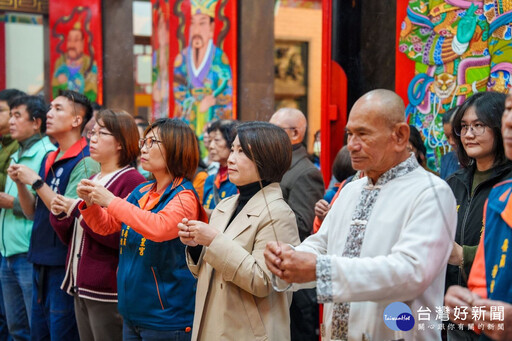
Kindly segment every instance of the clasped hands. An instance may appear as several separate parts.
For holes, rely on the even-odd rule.
[[[289,244],[273,241],[267,243],[266,248],[264,252],[265,262],[269,270],[276,276],[289,283],[306,283],[316,280],[316,261],[317,257],[315,254],[301,251],[295,251]]]
[[[512,328],[510,328],[512,321],[512,305],[508,303],[500,301],[488,299],[484,299],[472,292],[467,288],[455,285],[450,286],[445,296],[445,305],[449,308],[450,314],[450,320],[459,324],[467,325],[473,323],[484,324],[483,332],[488,336],[494,340],[510,340],[512,337]],[[503,318],[493,318],[492,314],[491,307],[502,307],[503,311]],[[472,313],[473,307],[477,307],[482,309],[483,313],[481,317],[475,320]],[[467,312],[467,318],[461,319],[454,313],[458,310]],[[504,330],[497,328],[496,324],[502,324],[505,326]]]
[[[177,225],[179,229],[178,235],[180,238],[181,242],[188,246],[194,247],[200,245],[209,246],[213,240],[217,235],[219,231],[208,224],[201,221],[193,220],[189,220],[185,218]]]
[[[111,192],[102,185],[95,182],[87,179],[83,179],[77,186],[77,194],[86,204],[88,206],[95,204],[99,205],[103,207],[107,207],[115,197]]]

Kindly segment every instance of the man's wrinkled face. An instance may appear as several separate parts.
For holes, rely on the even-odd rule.
[[[190,28],[190,44],[192,48],[196,49],[200,49],[206,46],[206,45],[210,39],[213,39],[214,29],[214,23],[211,19],[211,17],[205,14],[196,14],[192,16]]]
[[[394,147],[392,137],[393,131],[385,120],[368,109],[368,105],[364,106],[356,104],[351,113],[346,128],[348,138],[347,145],[350,153],[352,165],[354,169],[364,171],[366,175],[371,177],[375,174],[379,175],[388,170],[389,166],[389,162],[388,158]]]
[[[67,38],[67,45],[66,47],[67,57],[73,60],[80,58],[83,54],[84,46],[84,39],[83,35],[81,31],[76,29],[73,29],[69,31]]]
[[[3,132],[7,130],[9,126],[10,109],[8,105],[7,101],[0,100],[0,132]]]

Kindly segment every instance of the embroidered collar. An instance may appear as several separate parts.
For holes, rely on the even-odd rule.
[[[367,186],[370,189],[376,189],[381,187],[390,181],[394,179],[402,176],[416,169],[419,165],[413,153],[411,153],[410,157],[405,160],[394,167],[390,169],[380,176],[375,185],[370,177],[367,178],[368,182]]]

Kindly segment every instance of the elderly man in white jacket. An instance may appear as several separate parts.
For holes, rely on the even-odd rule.
[[[456,226],[456,201],[446,183],[419,166],[414,155],[408,151],[409,126],[405,122],[404,102],[393,92],[386,90],[373,90],[362,97],[353,105],[347,125],[348,147],[354,169],[365,171],[366,176],[345,186],[324,221],[318,233],[311,236],[294,249],[287,245],[276,242],[269,243],[265,252],[266,264],[275,275],[289,283],[295,283],[293,289],[316,286],[318,302],[325,303],[322,330],[322,340],[441,340],[439,328],[418,330],[418,311],[429,309],[435,314],[436,308],[443,305],[443,299],[446,264],[450,254]],[[392,302],[402,302],[409,306],[416,323],[412,328],[389,328],[384,321],[384,310]]]

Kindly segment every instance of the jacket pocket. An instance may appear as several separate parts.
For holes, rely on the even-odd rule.
[[[153,276],[156,290],[159,302],[160,305],[162,310],[165,310],[168,305],[165,294],[165,291],[164,284],[159,274],[157,267],[151,267],[151,269]]]
[[[240,294],[241,300],[248,318],[252,332],[253,332],[255,340],[260,341],[267,340],[268,338],[267,332],[257,305],[254,299],[254,296],[246,291],[240,288],[238,288]]]

